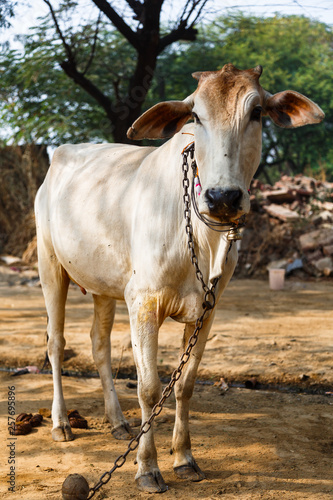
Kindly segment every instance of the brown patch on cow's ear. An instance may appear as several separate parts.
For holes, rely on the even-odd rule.
[[[281,127],[286,128],[293,128],[311,124],[319,123],[324,119],[325,115],[319,106],[309,99],[298,92],[288,90],[274,95],[266,93],[265,100],[264,112],[269,115],[274,122]]]
[[[192,111],[192,107],[189,101],[185,100],[186,101],[175,101],[163,102],[155,105],[140,116],[127,131],[127,137],[134,140],[166,138],[172,136],[181,129],[184,125],[191,117]]]

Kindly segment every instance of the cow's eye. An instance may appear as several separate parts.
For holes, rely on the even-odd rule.
[[[197,124],[201,125],[201,122],[198,116],[194,111],[192,114],[192,115],[195,122]]]
[[[259,122],[261,118],[262,111],[262,107],[259,105],[252,110],[250,118],[250,121],[257,121]]]

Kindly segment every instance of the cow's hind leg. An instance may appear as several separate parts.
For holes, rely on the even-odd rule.
[[[138,396],[142,414],[142,423],[146,422],[151,415],[152,409],[159,399],[161,395],[161,385],[157,370],[157,362],[158,334],[160,323],[158,312],[158,300],[153,296],[148,297],[132,294],[127,293],[126,300],[129,311],[131,326],[132,342],[133,352],[136,364],[138,377]],[[141,436],[137,454],[138,471],[136,475],[136,483],[139,490],[149,493],[160,493],[166,491],[167,487],[160,472],[157,462],[157,453],[154,441],[153,428],[153,424],[149,431]]]
[[[174,456],[174,471],[178,478],[194,481],[200,481],[206,477],[198,466],[192,455],[189,428],[189,411],[190,399],[192,395],[197,371],[206,343],[213,317],[213,313],[205,322],[202,329],[199,334],[198,340],[192,351],[188,362],[184,367],[182,375],[175,385],[176,409],[176,414],[172,445],[172,452]],[[185,326],[182,349],[181,347],[181,353],[185,350],[189,339],[194,330],[194,326],[189,324]]]
[[[107,297],[94,295],[94,318],[91,333],[92,346],[93,356],[100,375],[104,394],[105,404],[105,420],[110,422],[113,427],[111,433],[117,439],[129,439],[131,435],[129,426],[122,413],[113,382],[111,368],[111,352],[110,335],[114,318],[116,304],[116,300]]]
[[[64,333],[65,305],[67,296],[69,281],[68,275],[57,259],[52,249],[47,247],[39,237],[38,246],[38,251],[39,271],[48,317],[47,334],[48,332],[48,355],[52,368],[54,394],[52,408],[52,418],[53,422],[52,437],[54,441],[68,441],[74,439],[68,419],[63,393],[61,379],[61,367],[65,344]]]

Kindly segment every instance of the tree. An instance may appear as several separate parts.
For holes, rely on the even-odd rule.
[[[10,27],[10,23],[9,19],[13,17],[14,15],[14,10],[17,4],[17,2],[16,1],[6,0],[0,0],[0,28],[6,28]]]
[[[0,64],[1,73],[0,88],[2,116],[2,122],[9,125],[15,142],[40,142],[57,145],[64,142],[113,141],[112,125],[104,110],[95,99],[80,86],[74,83],[60,67],[63,56],[63,49],[55,33],[53,38],[43,35],[46,28],[42,25],[24,40],[24,55],[17,50],[8,50],[3,53]],[[135,68],[135,51],[116,30],[109,30],[107,25],[99,23],[99,42],[95,47],[94,58],[89,68],[89,80],[107,96],[124,95],[127,88],[126,84]],[[82,72],[86,72],[84,65],[89,60],[91,48],[91,40],[95,33],[95,25],[85,25],[84,31],[72,39],[72,45],[77,47],[78,56],[82,62]],[[126,112],[126,108],[118,110],[121,118]]]
[[[178,45],[169,49],[159,60],[156,71],[156,79],[149,97],[151,103],[167,95],[169,99],[183,98],[195,89],[195,84],[187,76],[194,70],[208,70],[219,69],[226,63],[231,62],[242,70],[259,64],[263,65],[263,74],[260,80],[261,85],[272,94],[287,89],[294,89],[306,95],[320,105],[326,114],[323,124],[287,130],[276,127],[269,119],[264,119],[262,160],[257,175],[264,174],[269,182],[284,172],[295,174],[311,168],[313,172],[319,171],[324,167],[329,176],[333,178],[333,148],[332,139],[333,117],[333,29],[329,26],[302,16],[277,16],[266,18],[259,18],[238,13],[216,19],[213,23],[201,26],[200,35],[194,43]],[[163,89],[163,95],[159,92]]]
[[[195,40],[181,41],[168,45],[159,53],[154,71],[144,83],[144,89],[131,83],[137,64],[137,51],[119,31],[110,27],[110,22],[101,16],[93,21],[85,19],[73,27],[72,14],[77,2],[67,2],[57,14],[62,23],[61,31],[72,51],[79,72],[111,102],[111,107],[120,123],[118,133],[124,133],[137,114],[161,100],[183,99],[196,89],[197,82],[189,76],[193,71],[219,69],[228,61],[243,69],[262,64],[264,71],[260,81],[263,87],[273,93],[290,88],[305,94],[319,104],[327,115],[323,124],[292,130],[280,129],[264,118],[262,161],[258,171],[271,181],[282,172],[297,173],[310,168],[315,172],[323,169],[333,178],[333,147],[331,138],[333,125],[333,35],[332,28],[304,17],[290,16],[276,16],[264,19],[240,14],[219,18],[212,23],[200,23]],[[16,141],[32,141],[53,144],[89,141],[114,140],[114,125],[97,99],[84,88],[74,83],[60,66],[67,56],[63,44],[53,25],[48,17],[25,39],[24,54],[9,49],[0,56],[0,114],[3,123],[13,128]],[[160,40],[177,30],[180,17],[173,28],[160,26]]]
[[[264,130],[264,147],[262,161],[258,172],[264,171],[265,166],[276,166],[292,174],[304,171],[307,167],[320,168],[320,163],[325,162],[332,175],[333,171],[331,134],[333,122],[333,100],[332,96],[333,68],[332,52],[333,44],[333,32],[331,27],[304,17],[294,16],[287,17],[277,16],[265,19],[249,18],[235,15],[216,27],[221,32],[228,33],[228,43],[225,44],[223,56],[236,58],[241,65],[246,64],[255,65],[263,59],[264,72],[261,82],[262,86],[273,93],[290,88],[305,94],[320,105],[326,113],[326,121],[320,125],[291,130],[279,129],[266,119]]]
[[[154,74],[158,57],[168,46],[180,40],[194,41],[197,35],[196,24],[203,12],[208,0],[186,0],[182,5],[180,13],[172,27],[167,30],[161,27],[160,21],[162,8],[165,0],[125,0],[122,4],[128,7],[134,20],[126,22],[126,12],[121,13],[106,0],[91,0],[95,7],[97,19],[93,22],[82,23],[77,27],[72,20],[78,18],[79,1],[63,0],[56,9],[53,0],[43,0],[51,13],[34,32],[33,43],[28,38],[25,40],[26,56],[23,60],[24,68],[17,72],[25,82],[23,94],[29,93],[26,77],[29,73],[30,58],[27,51],[38,58],[32,62],[40,61],[47,52],[49,59],[59,66],[52,66],[52,73],[62,88],[68,88],[67,84],[55,70],[60,68],[75,84],[87,94],[86,100],[90,111],[96,110],[96,103],[107,119],[113,138],[117,142],[128,142],[126,135],[127,129],[140,114]],[[109,53],[109,61],[106,52],[105,40],[121,37],[127,42],[128,66],[125,79],[113,72],[113,68],[123,65],[123,61],[119,61],[120,54]],[[48,75],[44,72],[45,65],[38,69],[38,77],[46,82]],[[17,53],[8,54],[9,61],[19,61]],[[96,58],[102,54],[104,67]],[[39,46],[43,47],[44,53],[40,50]],[[45,60],[47,68],[51,66]]]

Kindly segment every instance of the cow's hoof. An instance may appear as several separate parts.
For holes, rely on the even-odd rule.
[[[136,479],[136,484],[138,489],[143,492],[150,493],[162,493],[168,490],[168,486],[166,484],[160,472],[155,473],[149,473],[141,476]]]
[[[133,436],[130,426],[128,424],[124,424],[120,426],[112,429],[111,432],[112,435],[115,439],[120,440],[128,440],[132,438]]]
[[[189,464],[176,467],[174,467],[174,471],[176,475],[179,479],[183,479],[188,480],[195,482],[198,482],[204,479],[205,479],[205,475],[201,470],[195,461],[196,460],[192,460]]]
[[[54,428],[52,431],[52,439],[55,441],[61,442],[74,440],[74,436],[71,430],[71,428],[69,424],[63,424],[63,426]]]

